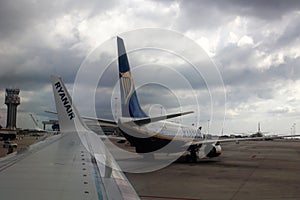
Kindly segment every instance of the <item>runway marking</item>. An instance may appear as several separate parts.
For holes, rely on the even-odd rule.
[[[141,198],[145,198],[160,199],[165,199],[180,200],[200,200],[202,199],[190,198],[182,198],[174,197],[162,196],[158,196],[144,195],[140,195]]]

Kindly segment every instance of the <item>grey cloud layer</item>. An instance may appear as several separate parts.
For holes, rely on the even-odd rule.
[[[279,95],[278,90],[289,91],[288,85],[297,85],[300,77],[299,59],[300,1],[261,0],[249,1],[230,0],[226,1],[147,1],[143,2],[111,1],[42,1],[0,1],[0,88],[11,87],[20,87],[24,92],[24,98],[29,101],[21,105],[24,111],[40,112],[35,108],[39,106],[44,109],[48,105],[53,108],[53,103],[49,79],[50,74],[59,74],[71,86],[82,61],[91,49],[95,47],[91,37],[102,37],[99,33],[116,34],[145,26],[174,29],[186,35],[191,34],[196,41],[201,41],[201,37],[207,38],[208,49],[212,54],[213,59],[217,62],[227,90],[227,104],[230,112],[235,113],[229,118],[237,120],[234,116],[238,115],[241,121],[251,120],[243,112],[243,108],[247,107],[263,119],[267,116],[273,115],[283,117],[287,114],[292,117],[281,121],[293,120],[298,106],[297,89],[294,93],[288,93],[287,100],[277,99]],[[102,94],[96,106],[105,110],[105,115],[109,111],[111,94],[110,89],[117,79],[117,75],[111,79],[110,74],[118,74],[115,64],[101,80]],[[175,67],[184,76],[189,78],[194,88],[199,90],[201,94],[206,88],[204,80],[199,80],[192,71],[185,70],[187,66],[179,62]],[[130,58],[133,65],[137,66],[146,61],[150,57],[135,54],[139,59]],[[137,36],[126,40],[126,45],[130,46],[136,41],[141,41],[147,42],[145,36]],[[145,105],[149,105],[152,101],[159,102],[159,95],[151,96],[147,99],[141,97]],[[264,101],[273,101],[274,109],[263,108],[259,105]],[[167,65],[171,63],[166,55],[165,60],[151,58],[150,63],[154,63],[158,61]],[[212,83],[211,87],[218,89],[222,86],[211,77]],[[171,44],[180,49],[174,40],[169,43],[170,38],[165,38],[163,42]],[[196,60],[199,52],[187,51]],[[204,104],[209,100],[209,96],[205,94],[202,98]],[[160,73],[171,81],[171,77],[167,76],[168,72]],[[166,101],[167,96],[161,95],[158,90],[162,101]],[[36,98],[32,98],[32,92],[40,93]],[[141,4],[147,5],[148,10],[142,10]],[[221,101],[222,95],[217,96],[216,102]],[[143,91],[139,92],[145,96],[150,94]],[[176,89],[182,90],[181,84]],[[137,75],[142,76],[142,72]]]

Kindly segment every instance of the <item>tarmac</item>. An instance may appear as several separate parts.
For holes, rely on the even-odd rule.
[[[17,140],[12,140],[12,143],[17,143],[18,147],[13,149],[14,153],[16,151],[23,150],[21,149],[26,148],[32,144],[36,142],[37,142],[40,137],[33,136],[27,135],[18,135],[16,139]],[[6,156],[8,153],[8,148],[3,148],[3,141],[0,141],[0,158]]]
[[[126,173],[127,177],[141,198],[147,200],[173,199],[176,200],[214,200],[265,199],[271,200],[284,199],[300,199],[300,140],[276,140],[272,141],[245,141],[238,144],[234,143],[228,143],[222,144],[222,155],[216,158],[200,160],[196,163],[185,163],[183,158],[160,170],[148,173]]]

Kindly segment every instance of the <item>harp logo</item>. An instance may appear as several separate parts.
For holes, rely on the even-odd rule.
[[[60,97],[63,104],[68,115],[70,120],[71,120],[76,117],[75,116],[75,115],[72,109],[71,103],[68,99],[66,94],[63,89],[63,87],[62,87],[60,82],[56,82],[58,83],[55,83],[55,87]]]
[[[121,77],[121,81],[123,92],[124,97],[125,99],[125,103],[127,103],[129,98],[132,93],[133,89],[133,83],[132,78],[130,72],[123,72],[125,73],[120,73]]]

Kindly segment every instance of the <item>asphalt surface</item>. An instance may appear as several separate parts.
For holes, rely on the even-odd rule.
[[[278,140],[274,141],[248,141],[238,144],[232,143],[222,144],[223,151],[221,156],[217,158],[201,160],[196,163],[186,163],[182,159],[160,170],[148,173],[127,173],[126,175],[141,198],[146,200],[153,199],[198,199],[202,200],[233,199],[233,200],[242,199],[300,199],[300,140],[296,141],[286,140]]]

